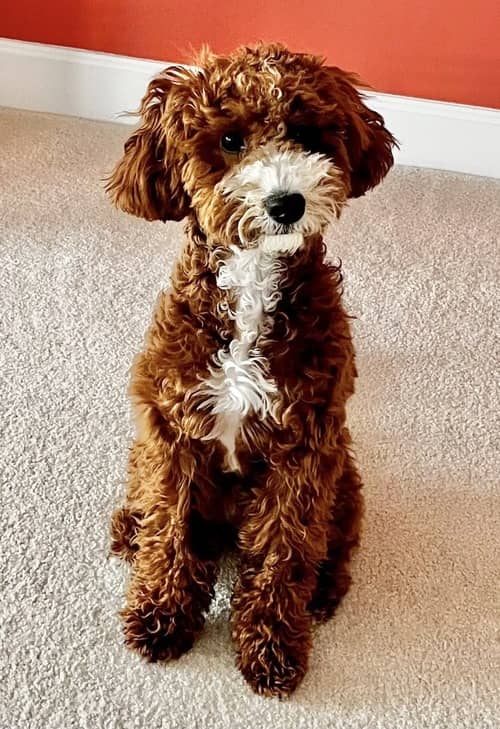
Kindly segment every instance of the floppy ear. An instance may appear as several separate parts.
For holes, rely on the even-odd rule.
[[[357,76],[334,67],[327,69],[333,78],[340,103],[346,119],[345,135],[344,140],[350,164],[350,197],[360,197],[368,190],[376,186],[385,176],[394,163],[392,147],[398,146],[394,137],[385,127],[383,117],[363,104],[363,98],[357,89],[361,84]]]
[[[124,154],[107,181],[106,190],[115,204],[124,211],[149,220],[180,220],[187,214],[189,207],[189,200],[184,190],[180,175],[180,162],[179,155],[171,144],[166,143],[166,131],[169,119],[168,101],[172,91],[172,80],[169,76],[169,69],[165,69],[155,78],[149,84],[138,113],[143,120],[140,126],[124,144]]]

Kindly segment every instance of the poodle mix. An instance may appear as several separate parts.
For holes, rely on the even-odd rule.
[[[394,139],[378,114],[366,107],[356,88],[357,78],[311,55],[295,54],[280,45],[259,45],[222,57],[203,51],[199,68],[168,67],[150,83],[141,105],[142,124],[125,143],[124,153],[106,186],[118,208],[149,220],[187,220],[185,244],[172,277],[170,292],[161,292],[143,350],[134,362],[130,390],[136,412],[137,436],[131,450],[126,503],[112,517],[112,552],[131,562],[132,571],[122,617],[126,644],[151,661],[174,659],[189,650],[201,629],[212,598],[221,555],[228,547],[237,551],[239,571],[233,595],[231,624],[239,668],[255,692],[282,697],[294,691],[306,672],[313,620],[327,620],[349,587],[349,555],[357,543],[362,507],[361,482],[353,460],[345,403],[354,390],[355,360],[347,314],[341,305],[341,268],[325,261],[324,229],[339,216],[346,202],[375,186],[391,168]]]

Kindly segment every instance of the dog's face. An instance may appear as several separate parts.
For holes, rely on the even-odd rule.
[[[147,219],[178,220],[192,213],[209,239],[221,244],[250,245],[264,234],[299,233],[306,235],[320,233],[339,214],[348,198],[362,195],[382,179],[393,164],[392,150],[395,140],[385,128],[382,117],[365,106],[355,86],[356,77],[337,68],[325,67],[319,57],[291,53],[282,46],[261,44],[254,48],[242,48],[226,58],[203,53],[199,70],[170,66],[151,82],[141,105],[142,126],[126,141],[124,155],[107,184],[115,203],[126,211]]]

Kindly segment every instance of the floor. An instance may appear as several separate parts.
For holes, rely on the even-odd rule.
[[[348,413],[364,482],[367,507],[363,541],[354,563],[354,586],[334,620],[316,631],[310,670],[298,692],[286,702],[254,697],[236,670],[227,624],[231,572],[224,574],[204,634],[192,651],[174,665],[147,665],[123,647],[117,614],[123,599],[127,569],[107,556],[109,517],[122,492],[127,450],[132,433],[126,389],[132,355],[140,348],[156,293],[164,286],[182,239],[182,225],[141,222],[111,208],[100,182],[118,157],[127,127],[4,109],[0,111],[0,257],[1,285],[0,352],[1,551],[0,598],[0,729],[22,729],[495,729],[500,715],[499,585],[500,581],[499,425],[498,356],[500,181],[412,168],[396,168],[378,190],[353,203],[328,236],[329,256],[343,259],[346,306],[353,316],[360,377]]]

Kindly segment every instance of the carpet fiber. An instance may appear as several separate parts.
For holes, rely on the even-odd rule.
[[[496,387],[498,250],[500,181],[398,167],[378,190],[353,203],[328,238],[330,256],[343,259],[347,309],[359,318],[353,324],[360,376],[348,413],[364,483],[367,509],[362,546],[354,560],[354,586],[332,622],[317,629],[309,673],[297,693],[286,702],[254,697],[237,671],[227,625],[231,572],[224,573],[203,635],[190,653],[171,665],[148,665],[123,647],[117,614],[123,599],[127,568],[107,556],[109,517],[122,492],[128,445],[132,432],[126,389],[132,356],[140,348],[156,294],[165,283],[182,239],[182,225],[143,222],[111,209],[99,181],[117,159],[127,129],[116,125],[6,110],[0,112],[0,207],[1,337],[0,360],[1,484],[0,729],[485,729],[498,727],[500,538],[497,446],[499,401]]]

